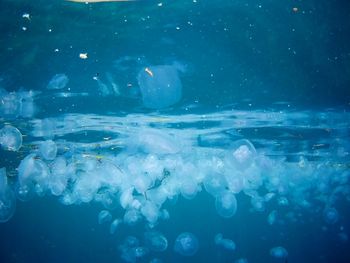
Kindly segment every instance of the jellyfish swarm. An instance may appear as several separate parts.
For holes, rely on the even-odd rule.
[[[16,199],[14,194],[12,190],[8,185],[6,174],[6,169],[1,167],[0,172],[0,223],[3,223],[8,221],[13,215],[15,211],[16,205]]]
[[[139,73],[137,77],[142,96],[143,105],[148,108],[154,109],[158,109],[165,108],[177,103],[181,99],[182,93],[182,84],[178,74],[178,70],[174,66],[170,65],[160,65],[156,66],[152,66],[147,68],[143,68]]]
[[[8,125],[5,126],[5,127],[0,130],[0,143],[3,149],[4,148],[5,150],[14,151],[18,151],[22,145],[22,135],[20,131],[16,128],[12,126]]]
[[[0,96],[1,100],[0,107],[0,117],[3,117],[12,119],[16,117],[20,117],[29,118],[33,116],[36,110],[34,102],[34,96],[38,93],[31,91],[26,91],[21,89],[17,92],[11,91],[13,92],[8,92],[0,87]]]
[[[174,251],[184,256],[192,256],[197,252],[199,245],[198,240],[193,234],[188,232],[183,232],[185,233],[182,233],[176,238],[174,247]]]

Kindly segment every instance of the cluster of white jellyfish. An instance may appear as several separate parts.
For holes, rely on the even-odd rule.
[[[2,102],[0,115],[3,120],[18,118],[11,123],[4,124],[0,131],[0,143],[3,150],[15,152],[23,148],[26,154],[17,167],[9,167],[17,172],[10,179],[5,167],[0,169],[0,222],[7,222],[15,213],[16,199],[26,201],[36,196],[54,195],[65,205],[97,202],[103,206],[98,218],[99,224],[110,224],[110,233],[115,234],[122,225],[135,225],[141,222],[148,226],[142,242],[134,236],[128,236],[119,247],[121,258],[128,262],[133,262],[152,252],[162,252],[169,249],[167,238],[155,229],[159,221],[168,219],[171,215],[164,207],[165,202],[176,203],[177,198],[192,199],[200,192],[205,191],[214,198],[213,207],[219,216],[226,219],[232,218],[242,208],[237,201],[237,195],[243,193],[251,199],[251,209],[258,212],[265,211],[267,204],[273,202],[280,206],[295,206],[308,209],[321,205],[326,224],[336,224],[339,218],[335,205],[339,198],[350,198],[348,161],[350,148],[348,141],[349,114],[333,112],[299,112],[226,110],[206,113],[185,113],[178,115],[156,113],[119,115],[71,114],[39,119],[31,118],[34,113],[34,93],[22,91],[9,93],[1,89]],[[138,77],[144,107],[158,109],[172,105],[180,100],[182,85],[176,69],[172,65],[150,67],[140,70]],[[293,131],[287,132],[292,126],[294,130],[326,131],[335,130],[326,139],[322,137],[311,143],[307,140],[301,140],[298,150],[290,150],[290,154],[298,158],[287,162],[288,151],[284,150],[284,156],[279,146],[273,146],[262,136],[256,136],[252,141],[245,139],[240,130],[278,129],[283,128],[277,139],[294,138]],[[172,250],[183,257],[191,257],[200,250],[200,241],[193,232],[182,232],[173,242]],[[213,244],[232,252],[236,251],[236,243],[219,232],[213,238]],[[49,82],[48,89],[62,89],[68,84],[68,77],[59,73]],[[277,246],[270,249],[271,257],[286,259],[289,255],[285,247]],[[277,224],[279,215],[278,210],[272,210],[266,220],[270,225]],[[112,211],[121,207],[125,214],[114,219]],[[329,118],[338,122],[336,127],[330,127]],[[23,143],[22,134],[30,136],[31,140]],[[82,135],[90,134],[88,141],[78,139]],[[314,160],[306,156],[310,152],[319,159]],[[249,262],[245,257],[235,262]],[[21,130],[14,126],[22,127],[23,121],[27,125]],[[329,148],[327,142],[335,146]],[[151,262],[161,262],[156,258]],[[30,118],[24,121],[20,118]]]

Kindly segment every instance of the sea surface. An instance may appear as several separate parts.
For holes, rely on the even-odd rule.
[[[297,262],[346,263],[350,261],[350,2],[341,0],[278,1],[236,0],[147,0],[99,2],[79,2],[60,0],[0,0],[0,169],[0,263],[117,262],[225,262],[238,263]]]

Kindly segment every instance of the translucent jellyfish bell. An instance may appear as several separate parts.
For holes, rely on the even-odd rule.
[[[153,109],[157,109],[164,108],[168,107],[176,103],[181,99],[182,93],[182,84],[178,74],[178,71],[176,67],[172,65],[158,65],[144,68],[140,71],[137,77],[142,96],[142,100],[145,107]]]
[[[216,196],[215,205],[217,212],[221,217],[228,218],[232,217],[236,212],[237,210],[237,201],[235,195],[231,193],[229,191],[225,191]]]
[[[16,128],[12,126],[8,125],[5,126],[5,127],[0,130],[0,143],[5,150],[14,151],[18,151],[22,145],[22,135],[20,131]]]
[[[174,247],[174,251],[184,256],[192,256],[197,252],[199,245],[198,240],[193,234],[188,232],[183,232],[185,233],[182,233],[176,238]]]
[[[44,141],[40,146],[40,152],[44,159],[47,160],[54,160],[56,156],[57,152],[57,148],[56,143],[51,140],[46,140],[48,141]]]
[[[8,186],[6,174],[6,169],[1,167],[0,172],[0,223],[3,223],[8,221],[13,215],[15,211],[16,205],[16,200],[15,195],[11,188]]]
[[[103,224],[111,221],[112,220],[112,216],[110,212],[106,210],[102,210],[102,212],[101,210],[98,216],[98,220],[99,224]]]
[[[69,77],[68,79],[67,75],[60,73],[62,74],[58,74],[54,75],[50,81],[47,86],[47,89],[51,90],[62,89],[68,84],[69,80]]]
[[[324,219],[327,224],[334,224],[339,220],[339,216],[338,212],[335,208],[331,207],[329,207],[325,209],[323,213]]]
[[[256,155],[256,151],[255,148],[251,142],[245,139],[241,139],[243,140],[238,140],[234,142],[230,151],[229,150],[228,158],[228,162],[233,164],[237,170],[238,169],[243,170],[247,168],[252,165],[255,160]]]
[[[146,232],[145,235],[145,242],[150,250],[158,252],[161,252],[166,250],[168,246],[168,242],[165,236],[159,232],[153,231],[149,232]]]
[[[286,258],[288,257],[288,253],[286,249],[283,247],[279,246],[277,247],[273,247],[270,251],[270,255],[275,258],[282,259]]]

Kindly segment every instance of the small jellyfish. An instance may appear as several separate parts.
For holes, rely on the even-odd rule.
[[[220,233],[219,233],[215,235],[214,240],[215,244],[218,245],[220,244],[223,238],[223,235]]]
[[[122,222],[122,220],[118,219],[116,219],[111,223],[110,228],[110,234],[114,234],[116,231],[118,227]]]
[[[130,209],[126,211],[124,215],[124,223],[125,223],[131,226],[136,225],[141,219],[142,218],[140,212],[138,210],[134,209]]]
[[[204,185],[205,190],[210,194],[215,197],[223,191],[224,191],[227,186],[227,182],[225,178],[222,174],[217,173],[213,173],[205,178],[203,183]]]
[[[149,250],[147,248],[143,247],[139,246],[141,247],[136,247],[134,248],[134,252],[136,257],[139,258],[143,257],[148,254]]]
[[[183,256],[192,256],[197,252],[199,245],[198,240],[193,234],[188,232],[183,232],[185,233],[182,233],[176,238],[174,247],[174,251],[178,253]]]
[[[237,259],[234,263],[248,263],[248,260],[245,258],[241,258]]]
[[[219,234],[216,234],[214,240],[216,245],[223,247],[224,249],[234,251],[236,249],[236,245],[234,241],[230,239],[225,239],[221,233],[217,233]]]
[[[127,236],[124,241],[124,245],[126,245],[128,247],[135,247],[139,246],[140,242],[139,242],[138,238],[137,238],[133,236]]]
[[[288,257],[288,253],[286,249],[284,247],[279,246],[271,248],[270,253],[271,256],[276,258],[283,259]]]
[[[150,232],[146,232],[145,235],[145,242],[147,245],[152,251],[161,252],[166,250],[168,246],[168,242],[165,236],[162,234],[158,232],[154,231]]]
[[[47,86],[47,89],[53,90],[58,89],[62,89],[68,84],[69,80],[69,78],[64,74],[55,74],[50,81]]]
[[[15,211],[16,207],[16,200],[15,195],[11,188],[8,185],[6,173],[6,169],[1,167],[0,172],[0,223],[3,223],[8,221],[13,215]]]
[[[101,210],[98,216],[98,220],[99,224],[103,224],[111,221],[112,220],[112,216],[110,212],[106,210],[102,210],[102,212]]]
[[[178,74],[178,70],[174,66],[170,65],[160,65],[156,66],[152,66],[142,69],[139,73],[137,77],[141,92],[142,96],[143,105],[148,108],[155,109],[159,109],[168,107],[180,101],[182,94],[182,85],[181,80]]]
[[[339,217],[338,211],[334,208],[326,208],[323,213],[325,222],[328,224],[334,224],[338,221]]]
[[[42,156],[45,160],[54,160],[57,154],[57,147],[56,143],[51,140],[46,140],[48,141],[44,141],[40,146],[40,152]]]
[[[269,224],[269,225],[273,225],[276,221],[277,216],[277,212],[278,211],[274,210],[270,212],[268,216],[267,220]]]
[[[150,260],[150,263],[162,263],[162,260],[158,258],[154,258]]]
[[[5,150],[12,151],[18,151],[22,145],[22,135],[20,131],[16,128],[12,126],[8,125],[5,126],[5,127],[0,130],[0,143]]]
[[[247,168],[252,165],[252,164],[255,160],[256,154],[256,150],[252,143],[245,139],[241,139],[243,140],[234,141],[233,146],[231,152],[230,150],[229,161],[232,160],[234,165],[237,169],[243,170]]]
[[[216,196],[215,205],[217,213],[222,217],[226,218],[230,218],[231,217],[236,213],[237,209],[237,201],[235,195],[229,192],[229,191],[225,191]]]

